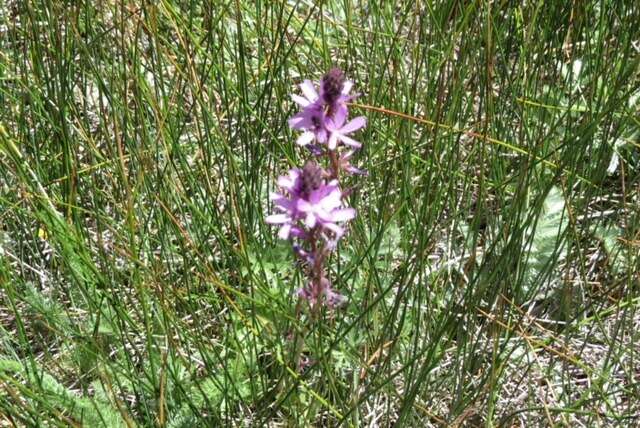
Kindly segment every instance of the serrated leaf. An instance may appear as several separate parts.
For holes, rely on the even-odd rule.
[[[43,371],[39,373],[27,373],[22,364],[16,361],[8,360],[0,360],[0,372],[10,372],[14,375],[17,375],[28,381],[30,384],[38,387],[51,405],[64,410],[81,422],[83,426],[102,427],[122,427],[126,426],[124,421],[119,411],[108,402],[95,398],[80,397],[60,383],[54,376],[47,372]]]
[[[536,222],[534,224],[536,228],[530,227],[527,232],[527,238],[532,242],[528,250],[525,275],[525,292],[528,292],[538,279],[542,278],[551,265],[555,265],[566,256],[566,248],[563,244],[562,239],[568,222],[565,212],[565,201],[561,192],[557,187],[553,187],[546,197]]]

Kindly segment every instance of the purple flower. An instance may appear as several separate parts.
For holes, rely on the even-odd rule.
[[[267,224],[280,224],[279,238],[286,239],[291,235],[298,237],[307,238],[307,233],[296,224],[301,220],[308,229],[318,228],[333,232],[337,239],[343,235],[344,231],[338,224],[349,220],[355,217],[355,210],[351,208],[342,208],[342,193],[335,179],[326,184],[323,177],[325,173],[314,161],[308,161],[302,170],[298,169],[293,169],[289,171],[288,175],[279,177],[278,185],[285,190],[284,194],[272,193],[271,198],[275,206],[282,213],[270,215],[266,219]]]
[[[343,229],[336,224],[350,220],[355,217],[355,210],[351,208],[340,208],[342,205],[342,193],[338,186],[337,179],[332,181],[316,190],[310,194],[308,200],[302,199],[298,199],[298,210],[305,215],[304,221],[307,227],[312,228],[318,225],[333,232],[339,237],[344,233]]]
[[[291,128],[304,131],[295,142],[299,145],[304,146],[315,140],[319,143],[325,143],[328,136],[326,126],[326,116],[322,105],[316,102],[310,103],[304,105],[300,103],[306,98],[293,95],[295,101],[304,106],[301,112],[290,118],[288,122]],[[302,88],[307,82],[314,92],[313,87],[309,81],[305,81],[301,86]]]
[[[330,134],[328,142],[328,148],[331,150],[335,150],[339,142],[352,147],[357,148],[361,148],[361,143],[347,136],[348,135],[360,129],[366,125],[366,118],[362,116],[357,117],[345,124],[346,118],[346,114],[344,114],[342,110],[339,110],[332,119],[327,120],[326,126]]]
[[[304,231],[294,225],[296,218],[296,199],[300,197],[296,188],[296,184],[299,180],[300,170],[296,169],[291,169],[287,176],[280,176],[278,179],[278,185],[287,191],[291,197],[289,198],[283,195],[276,193],[271,193],[270,198],[274,203],[275,207],[283,212],[279,214],[273,214],[266,217],[266,223],[271,224],[280,224],[281,226],[278,235],[281,239],[288,239],[290,235],[305,237]]]
[[[334,150],[339,142],[356,147],[360,147],[360,143],[346,136],[365,126],[366,122],[363,117],[358,117],[345,125],[345,121],[348,114],[347,102],[354,98],[348,94],[354,84],[350,81],[345,81],[344,76],[341,70],[334,68],[325,75],[321,82],[319,95],[311,81],[305,80],[300,86],[303,96],[292,94],[292,100],[302,107],[301,111],[288,120],[291,128],[303,131],[296,141],[298,145],[306,146],[314,140],[321,144],[328,143],[329,150]]]

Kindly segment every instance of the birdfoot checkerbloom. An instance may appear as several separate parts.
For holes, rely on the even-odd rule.
[[[334,290],[331,281],[327,278],[325,265],[338,242],[346,234],[345,225],[357,215],[355,209],[347,206],[345,198],[353,189],[342,192],[339,179],[341,173],[363,175],[367,173],[351,164],[351,159],[362,144],[352,138],[352,134],[366,126],[366,118],[361,116],[348,121],[348,103],[355,98],[350,93],[354,83],[346,80],[342,71],[333,67],[321,80],[317,86],[307,79],[300,86],[302,95],[293,94],[292,99],[302,110],[289,119],[290,128],[301,132],[295,143],[308,149],[316,160],[308,160],[302,168],[294,168],[278,178],[277,183],[280,191],[269,196],[276,212],[266,217],[266,223],[279,227],[278,238],[292,240],[293,251],[304,266],[308,281],[296,294],[308,302],[313,309],[322,305],[335,307],[345,303],[346,297]],[[346,147],[348,151],[341,152]]]

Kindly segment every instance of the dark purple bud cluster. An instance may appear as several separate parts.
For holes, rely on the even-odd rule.
[[[334,105],[342,94],[343,87],[345,82],[345,78],[343,72],[338,68],[333,68],[327,73],[326,73],[321,82],[321,91],[325,103],[329,106]]]
[[[308,160],[303,167],[302,172],[300,179],[301,183],[301,188],[300,190],[301,194],[307,197],[314,191],[320,188],[323,184],[323,170],[316,162],[312,160]]]

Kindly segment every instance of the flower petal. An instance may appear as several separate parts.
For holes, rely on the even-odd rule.
[[[352,81],[347,80],[346,82],[345,80],[341,93],[344,95],[348,95],[348,94],[351,90],[353,86],[354,82]]]
[[[296,115],[288,119],[288,123],[290,127],[291,128],[295,129],[299,129],[303,127],[304,117],[303,117],[299,115]]]
[[[335,111],[331,122],[332,122],[333,129],[337,129],[342,128],[346,120],[347,114],[347,108],[345,107],[338,107]]]
[[[300,88],[302,91],[304,95],[309,101],[314,102],[318,99],[318,94],[314,87],[313,83],[309,80],[304,80],[304,81],[301,85],[300,83]]]
[[[346,303],[347,297],[341,294],[336,292],[330,287],[329,287],[324,290],[326,302],[328,306],[333,307],[337,307],[341,306]]]
[[[362,145],[361,143],[344,135],[340,135],[339,138],[343,143],[352,147],[357,148],[361,147]]]
[[[313,210],[313,206],[308,202],[301,198],[297,200],[297,210],[298,210],[305,213],[309,212]]]
[[[356,175],[361,175],[366,176],[368,175],[368,171],[363,169],[361,169],[349,164],[350,165],[344,166],[344,170],[351,174]]]
[[[295,94],[292,94],[291,96],[292,100],[302,107],[306,107],[310,105],[311,103],[308,99]]]
[[[295,185],[295,181],[297,177],[293,177],[290,173],[287,177],[287,175],[279,176],[277,180],[277,184],[281,187],[286,189],[289,190]]]
[[[265,222],[269,224],[282,224],[290,222],[291,220],[290,216],[286,214],[274,214],[266,217]]]
[[[344,229],[334,223],[327,222],[329,223],[324,223],[323,226],[324,228],[330,230],[335,233],[336,236],[335,241],[341,237],[344,233]]]
[[[320,129],[316,131],[316,138],[319,143],[325,143],[327,140],[327,131],[324,129]]]
[[[307,233],[301,228],[296,226],[292,226],[291,228],[290,235],[291,235],[298,238],[305,239],[307,238]]]
[[[301,146],[305,146],[314,140],[315,136],[313,132],[305,132],[299,136],[296,141],[297,144]]]
[[[346,208],[342,209],[338,209],[331,211],[330,215],[332,222],[341,222],[353,219],[356,215],[356,210],[352,208]]]
[[[313,212],[309,212],[306,217],[305,220],[305,224],[310,228],[314,228],[316,224],[317,220],[317,219]]]
[[[348,134],[356,131],[357,130],[366,126],[366,118],[363,116],[359,116],[348,122],[347,124],[340,128],[340,132],[343,134]]]
[[[281,239],[288,239],[290,234],[291,229],[291,225],[289,224],[284,224],[280,229],[278,233],[278,237]]]
[[[284,196],[278,193],[272,192],[271,191],[269,198],[270,200],[275,201],[273,200],[278,200],[284,197]]]
[[[295,211],[295,201],[284,197],[281,198],[273,200],[274,204],[274,207],[291,214]]]
[[[340,160],[341,161],[345,162],[349,160],[356,152],[355,150],[350,150],[345,153],[341,155]]]
[[[328,208],[330,210],[336,207],[340,206],[342,195],[340,189],[335,186],[325,185],[311,192],[308,199],[309,203],[313,205],[321,205],[324,209]]]
[[[328,212],[332,211],[333,209],[338,208],[341,204],[342,192],[336,188],[327,195],[317,202],[320,207]]]
[[[332,132],[327,144],[330,151],[331,150],[335,150],[337,146],[338,140],[338,135],[336,132]]]

